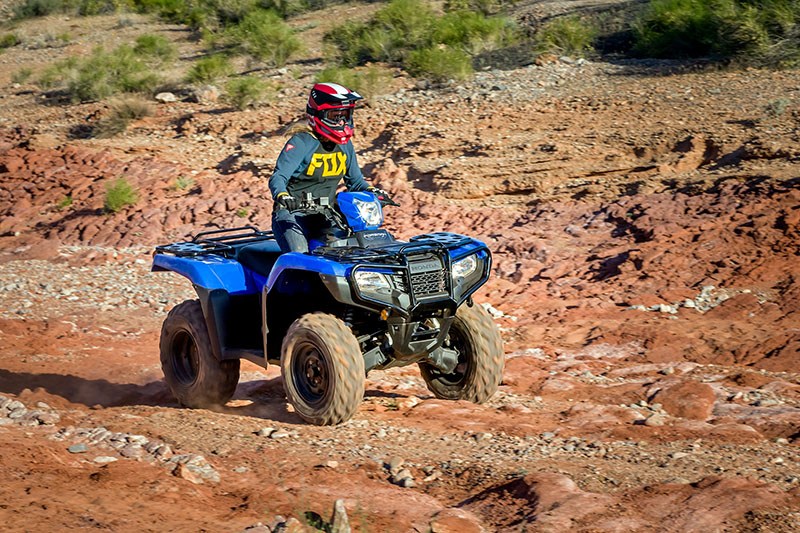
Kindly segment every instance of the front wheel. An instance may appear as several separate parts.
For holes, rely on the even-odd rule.
[[[502,343],[498,328],[486,310],[480,305],[469,307],[465,305],[459,308],[450,329],[444,347],[458,351],[458,362],[454,372],[446,374],[426,363],[420,363],[420,372],[429,389],[437,398],[453,400],[466,400],[478,403],[486,402],[496,391],[500,383],[504,366],[504,355]]]
[[[305,315],[294,321],[284,337],[281,350],[281,371],[287,396],[295,411],[307,422],[318,425],[333,425],[346,421],[354,415],[363,399],[365,382],[365,365],[358,342],[350,329],[339,319],[329,314],[312,313]]]
[[[201,305],[198,300],[186,300],[172,309],[162,325],[160,344],[160,357],[162,369],[167,384],[180,404],[192,408],[206,408],[226,404],[234,394],[239,379],[240,363],[239,359],[219,361],[213,354],[206,324]]]

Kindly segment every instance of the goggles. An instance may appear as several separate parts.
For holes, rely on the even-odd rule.
[[[353,112],[353,108],[337,108],[335,109],[331,109],[325,110],[320,113],[320,118],[326,123],[333,126],[337,126],[343,123],[347,124],[352,120]]]

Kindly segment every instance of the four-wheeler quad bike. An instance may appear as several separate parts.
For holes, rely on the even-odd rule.
[[[188,241],[155,247],[152,271],[174,271],[191,280],[199,299],[185,301],[172,309],[163,323],[159,353],[166,382],[181,405],[198,408],[224,404],[232,397],[238,382],[241,358],[266,366],[268,362],[279,363],[288,400],[303,420],[318,425],[342,423],[352,417],[363,399],[367,371],[417,363],[430,391],[438,398],[485,402],[498,388],[505,361],[499,331],[484,307],[473,304],[471,295],[489,279],[491,254],[483,242],[454,233],[430,233],[399,242],[383,228],[383,205],[396,203],[368,192],[340,192],[336,206],[328,205],[327,199],[304,199],[299,212],[321,216],[328,224],[320,239],[309,241],[310,253],[282,253],[273,234],[250,226],[201,232]]]

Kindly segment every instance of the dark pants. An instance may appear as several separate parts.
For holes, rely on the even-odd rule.
[[[272,222],[272,228],[278,243],[282,251],[307,253],[309,251],[308,238],[321,238],[324,234],[326,228],[330,226],[325,217],[319,214],[304,214],[283,209],[277,209],[273,211]]]

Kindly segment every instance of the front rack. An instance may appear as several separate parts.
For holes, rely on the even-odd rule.
[[[156,246],[155,253],[163,253],[183,257],[192,257],[209,254],[229,257],[235,254],[235,246],[268,240],[275,240],[273,231],[262,231],[253,226],[242,226],[242,227],[219,229],[201,232],[192,237],[192,241],[185,241],[164,245]]]
[[[331,247],[322,246],[313,250],[312,254],[319,255],[342,262],[355,262],[370,261],[379,262],[386,261],[395,263],[399,261],[412,249],[414,253],[439,252],[446,249],[446,245],[438,240],[434,239],[423,240],[415,237],[410,243],[397,243],[380,248],[363,248],[355,246]]]

